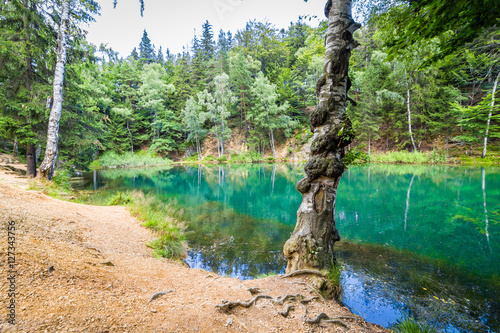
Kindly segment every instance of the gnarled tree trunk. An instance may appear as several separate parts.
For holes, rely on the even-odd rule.
[[[325,9],[329,22],[326,38],[326,52],[323,73],[316,86],[316,91],[319,98],[319,104],[317,108],[311,115],[311,127],[314,134],[312,140],[310,158],[305,168],[306,177],[297,183],[296,188],[303,196],[302,203],[297,213],[297,222],[294,232],[284,246],[284,253],[288,260],[287,273],[302,269],[322,269],[328,267],[333,260],[333,244],[341,238],[335,226],[335,204],[338,185],[345,168],[343,161],[345,147],[352,141],[351,132],[351,124],[345,114],[347,98],[347,92],[350,87],[350,81],[348,77],[348,69],[351,50],[358,45],[353,39],[353,32],[361,27],[351,19],[351,0],[329,0]]]
[[[54,95],[52,108],[50,113],[47,134],[47,142],[44,159],[40,167],[40,176],[48,179],[52,179],[53,174],[58,152],[59,126],[63,100],[63,87],[66,57],[66,51],[67,47],[66,42],[66,36],[68,27],[70,4],[70,0],[64,0],[62,3],[62,9],[61,22],[59,28],[57,46],[57,61],[54,75],[53,94]]]

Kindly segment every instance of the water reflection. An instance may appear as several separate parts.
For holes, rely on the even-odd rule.
[[[496,169],[377,165],[365,168],[352,168],[345,173],[339,188],[337,202],[337,226],[343,238],[337,249],[337,256],[345,267],[343,274],[344,303],[369,321],[388,327],[404,316],[409,315],[434,324],[443,330],[454,332],[492,332],[500,330],[500,180],[500,171]],[[281,249],[294,227],[296,210],[302,198],[293,186],[301,176],[301,169],[288,165],[217,165],[213,166],[179,167],[168,169],[122,170],[90,175],[88,189],[97,188],[95,196],[133,188],[153,193],[166,201],[175,201],[187,226],[187,236],[190,247],[188,262],[191,267],[207,269],[221,274],[246,279],[270,272],[283,273],[285,264]]]

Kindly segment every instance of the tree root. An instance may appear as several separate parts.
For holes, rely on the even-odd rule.
[[[253,295],[261,293],[261,289],[259,288],[247,288],[247,292],[248,290],[251,294],[253,297]]]
[[[165,292],[159,292],[155,293],[151,296],[149,300],[150,302],[154,300],[159,297],[164,295],[175,291],[175,289],[171,290],[169,290]]]
[[[258,295],[254,297],[254,298],[247,302],[235,301],[237,302],[230,302],[226,300],[223,300],[221,304],[216,305],[216,307],[225,312],[227,312],[232,309],[238,306],[241,306],[247,308],[251,306],[259,299],[272,299],[272,297],[271,296],[263,295]]]
[[[291,305],[288,305],[287,309],[283,312],[278,311],[277,313],[282,316],[286,318],[287,318],[291,310],[294,310],[294,306],[290,304]]]
[[[280,278],[284,278],[293,277],[298,275],[307,274],[317,275],[321,277],[326,277],[326,275],[320,272],[315,270],[310,270],[306,269],[304,270],[300,270],[284,275],[280,276]]]
[[[338,318],[331,318],[327,315],[325,313],[321,313],[314,319],[305,318],[305,322],[308,324],[318,324],[322,321],[330,323],[336,324],[345,328],[347,328],[347,325]]]
[[[293,281],[292,284],[301,284],[306,286],[313,291],[318,294],[319,297],[324,301],[325,301],[325,299],[321,293],[315,288],[308,284],[304,282],[297,281]]]
[[[273,303],[277,305],[283,305],[287,300],[293,301],[297,301],[302,304],[306,304],[314,300],[318,299],[318,297],[305,298],[303,295],[299,294],[293,295],[288,294],[282,297],[278,296],[275,300],[271,296],[265,295],[258,295],[246,302],[237,301],[235,302],[230,302],[224,299],[221,304],[216,305],[216,309],[217,308],[222,311],[227,312],[236,307],[240,306],[246,308],[248,308],[254,304],[257,300],[262,299],[268,299]],[[283,312],[277,312],[284,316],[285,312],[287,317],[289,311],[294,309],[288,309],[287,307],[287,311]]]

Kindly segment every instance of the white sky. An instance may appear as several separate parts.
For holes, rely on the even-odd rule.
[[[207,20],[212,24],[215,41],[221,28],[226,32],[230,30],[234,36],[237,30],[244,29],[246,22],[255,19],[262,21],[267,20],[278,28],[287,28],[291,22],[296,22],[300,16],[309,15],[314,15],[323,21],[325,0],[310,0],[306,3],[302,0],[145,0],[144,18],[140,16],[140,9],[139,0],[119,0],[115,10],[112,5],[113,0],[97,0],[101,6],[101,15],[96,17],[96,22],[91,23],[88,29],[87,39],[92,43],[98,46],[103,43],[119,52],[122,57],[128,56],[134,47],[138,46],[145,28],[157,51],[161,45],[164,53],[168,47],[173,54],[181,53],[183,45],[190,48],[195,28],[197,36],[201,35],[201,26]],[[318,20],[304,21],[311,26],[317,26]]]

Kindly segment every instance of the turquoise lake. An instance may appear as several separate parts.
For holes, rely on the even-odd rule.
[[[408,315],[433,325],[442,332],[500,332],[500,169],[438,166],[373,165],[366,167],[353,167],[345,172],[339,187],[336,210],[336,224],[343,239],[336,246],[336,257],[345,267],[342,275],[343,301],[346,306],[369,321],[389,327]],[[293,230],[301,196],[295,189],[295,184],[302,176],[302,168],[291,164],[182,166],[162,169],[118,170],[86,174],[84,187],[91,190],[95,201],[102,200],[119,191],[141,190],[155,195],[175,207],[185,224],[189,251],[186,261],[191,267],[209,270],[223,275],[247,279],[270,273],[283,273],[286,265],[282,252],[283,245]]]

